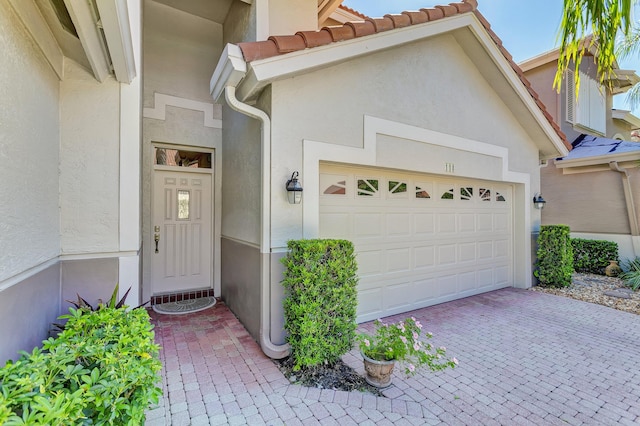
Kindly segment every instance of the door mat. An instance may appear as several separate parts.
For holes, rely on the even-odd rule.
[[[201,311],[213,307],[216,303],[215,297],[204,297],[198,298],[152,305],[154,311],[160,314],[169,314],[171,315],[192,313]]]

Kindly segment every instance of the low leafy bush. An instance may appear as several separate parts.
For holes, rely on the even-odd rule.
[[[538,278],[540,286],[565,287],[571,285],[571,277],[574,269],[573,264],[573,252],[570,237],[570,228],[566,225],[542,225],[540,231],[538,238],[538,244],[536,268],[534,275]]]
[[[291,353],[294,363],[294,370],[326,364],[334,364],[340,357],[351,349],[355,340],[357,295],[357,266],[352,243],[345,240],[316,240],[293,240],[288,242],[289,253],[281,260],[285,267],[283,284],[286,291],[286,297],[284,302],[285,328],[288,333],[287,340],[291,347]]]
[[[574,268],[576,272],[597,274],[604,275],[606,266],[608,266],[610,260],[618,260],[618,247],[617,243],[610,241],[581,239],[577,238],[571,240],[573,252]]]
[[[618,276],[624,280],[625,284],[630,287],[636,292],[640,288],[640,257],[636,257],[635,259],[628,259],[622,263],[622,267],[623,273]]]
[[[24,352],[16,362],[9,361],[0,371],[0,424],[7,426],[24,425],[139,425],[144,423],[145,411],[151,403],[157,403],[162,390],[156,386],[161,365],[158,359],[158,346],[154,344],[152,327],[145,309],[126,310],[106,307],[96,311],[70,308],[70,313],[59,318],[68,320],[63,331],[55,338],[44,340],[42,348],[35,348],[31,354]]]

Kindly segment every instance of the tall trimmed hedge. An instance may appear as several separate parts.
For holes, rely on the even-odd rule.
[[[539,279],[539,285],[555,287],[565,287],[570,285],[572,280],[571,276],[574,270],[573,259],[573,251],[570,236],[570,228],[566,225],[542,225],[540,231],[538,238],[538,244],[536,268],[534,275]]]
[[[571,240],[573,252],[574,268],[576,272],[600,274],[603,275],[606,268],[611,260],[618,260],[618,247],[617,243],[610,241],[581,239],[577,238]]]
[[[289,253],[281,260],[285,267],[283,284],[286,294],[284,303],[285,329],[288,333],[287,341],[290,345],[295,370],[326,364],[333,364],[352,348],[355,339],[357,296],[357,267],[353,245],[349,240],[313,239],[311,240],[293,240],[288,242]]]

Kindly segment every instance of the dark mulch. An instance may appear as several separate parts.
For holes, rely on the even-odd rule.
[[[298,371],[293,371],[293,361],[291,357],[276,361],[276,362],[282,373],[288,378],[290,382],[304,386],[325,389],[368,392],[377,396],[383,396],[381,392],[375,387],[368,384],[363,377],[350,367],[340,360],[333,365],[320,366],[305,368]]]

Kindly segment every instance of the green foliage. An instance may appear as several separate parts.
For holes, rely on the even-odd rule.
[[[570,228],[566,225],[543,225],[538,236],[538,244],[536,268],[534,275],[538,278],[540,285],[556,287],[565,287],[570,285],[573,271],[573,252],[570,237]]]
[[[361,352],[367,357],[379,361],[386,361],[395,360],[406,364],[405,370],[406,374],[411,375],[415,374],[419,367],[426,367],[433,371],[439,371],[449,367],[454,368],[458,363],[457,358],[445,359],[446,347],[435,347],[429,343],[424,343],[420,338],[423,326],[413,316],[397,323],[385,324],[379,320],[375,320],[375,334],[360,333],[357,338]],[[425,333],[427,339],[433,338],[431,333]]]
[[[96,311],[70,308],[70,314],[60,317],[68,319],[65,329],[55,338],[44,340],[42,348],[36,348],[30,353],[25,353],[15,362],[9,361],[0,371],[0,423],[6,426],[23,425],[139,425],[144,423],[146,409],[152,403],[157,403],[162,391],[156,385],[161,364],[158,358],[158,346],[153,343],[153,328],[145,309],[129,310],[106,307]]]
[[[636,292],[640,287],[640,257],[636,257],[635,259],[630,259],[623,262],[622,267],[623,273],[618,276],[624,280],[626,285],[630,287]]]
[[[351,349],[355,338],[357,295],[357,266],[352,243],[345,240],[293,240],[288,242],[289,253],[281,260],[285,267],[283,285],[287,294],[284,302],[285,328],[288,333],[287,340],[291,347],[291,353],[294,363],[294,370],[326,364],[334,364],[340,357]]]
[[[618,260],[618,246],[615,242],[599,240],[575,239],[571,239],[573,252],[574,268],[576,272],[587,273],[591,273],[604,275],[604,271],[610,260]]]

